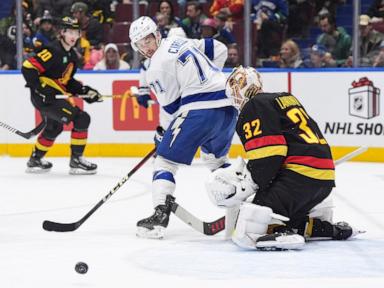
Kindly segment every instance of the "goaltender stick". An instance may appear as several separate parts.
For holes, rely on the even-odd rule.
[[[330,149],[317,124],[309,115],[297,98],[289,93],[263,93],[261,77],[254,68],[240,67],[234,69],[226,84],[227,95],[231,95],[240,112],[236,129],[238,135],[244,147],[249,163],[240,158],[237,164],[216,170],[210,176],[206,184],[208,194],[216,205],[224,207],[232,207],[240,204],[238,217],[232,239],[239,246],[247,249],[272,250],[299,249],[304,245],[306,239],[323,238],[339,240],[346,239],[355,234],[352,228],[345,222],[332,224],[332,204],[329,196],[335,184],[334,164]],[[251,203],[245,201],[250,195],[256,194]]]

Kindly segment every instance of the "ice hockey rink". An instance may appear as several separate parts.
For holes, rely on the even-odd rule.
[[[54,165],[50,174],[34,175],[24,173],[26,158],[0,157],[0,288],[37,287],[41,288],[100,287],[104,288],[151,287],[223,287],[312,287],[384,287],[384,164],[349,162],[337,166],[337,187],[334,191],[335,220],[343,220],[368,232],[353,240],[340,242],[334,241],[310,242],[301,251],[273,252],[243,251],[224,239],[222,233],[210,237],[200,234],[182,222],[173,215],[164,240],[139,239],[135,235],[135,221],[152,214],[151,193],[152,162],[147,163],[76,231],[67,233],[47,232],[42,229],[42,221],[49,220],[67,223],[79,220],[142,159],[136,158],[92,158],[99,166],[99,173],[95,176],[68,176],[68,158],[50,158]],[[222,216],[225,212],[210,203],[204,189],[204,180],[209,173],[197,159],[193,166],[180,168],[177,178],[176,200],[199,218],[210,221]],[[73,266],[81,260],[89,265],[89,272],[83,275],[76,273]]]

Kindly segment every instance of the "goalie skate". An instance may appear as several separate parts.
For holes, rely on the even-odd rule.
[[[356,229],[357,228],[352,227],[346,222],[338,222],[332,224],[326,221],[322,221],[317,219],[313,219],[314,226],[313,227],[312,235],[306,235],[306,241],[331,240],[346,240],[354,237],[360,234],[365,233],[365,231]]]

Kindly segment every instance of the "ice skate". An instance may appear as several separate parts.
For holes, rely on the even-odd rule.
[[[325,240],[345,240],[354,237],[359,234],[366,232],[355,228],[350,226],[348,223],[344,222],[331,223],[327,221],[322,221],[318,219],[314,218],[312,221],[312,231],[310,235],[306,235],[306,240],[310,241]]]
[[[366,232],[366,231],[355,229],[357,228],[352,227],[346,222],[338,222],[333,224],[333,235],[332,239],[337,240],[345,240],[354,237],[358,235]]]
[[[168,226],[169,220],[169,216],[171,212],[171,208],[172,202],[175,198],[168,194],[165,205],[158,205],[155,209],[154,214],[147,218],[138,221],[137,226],[137,237],[147,238],[160,239],[164,237],[166,227]]]
[[[86,160],[81,156],[72,156],[70,162],[70,169],[69,174],[74,175],[89,175],[96,174],[97,172],[97,165]]]
[[[38,157],[36,157],[33,155],[32,155],[27,163],[27,167],[26,172],[29,173],[35,173],[37,174],[46,173],[50,171],[53,165],[50,162]]]

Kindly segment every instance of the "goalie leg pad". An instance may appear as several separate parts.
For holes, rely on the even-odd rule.
[[[266,234],[268,226],[272,219],[272,209],[268,207],[245,202],[241,204],[238,219],[236,224],[235,229],[232,235],[232,241],[236,244],[242,248],[247,249],[256,249],[256,239]]]
[[[300,235],[288,231],[283,233],[266,234],[268,229],[268,225],[274,222],[274,217],[280,215],[273,213],[271,208],[264,206],[256,205],[252,203],[243,203],[241,206],[235,231],[233,233],[232,238],[233,242],[242,248],[247,249],[272,251],[273,250],[282,250],[299,249],[303,247],[305,243],[305,239]]]
[[[327,221],[331,223],[333,222],[333,210],[334,206],[333,204],[333,200],[331,196],[329,196],[321,202],[310,210],[309,217],[319,219],[323,221]]]

